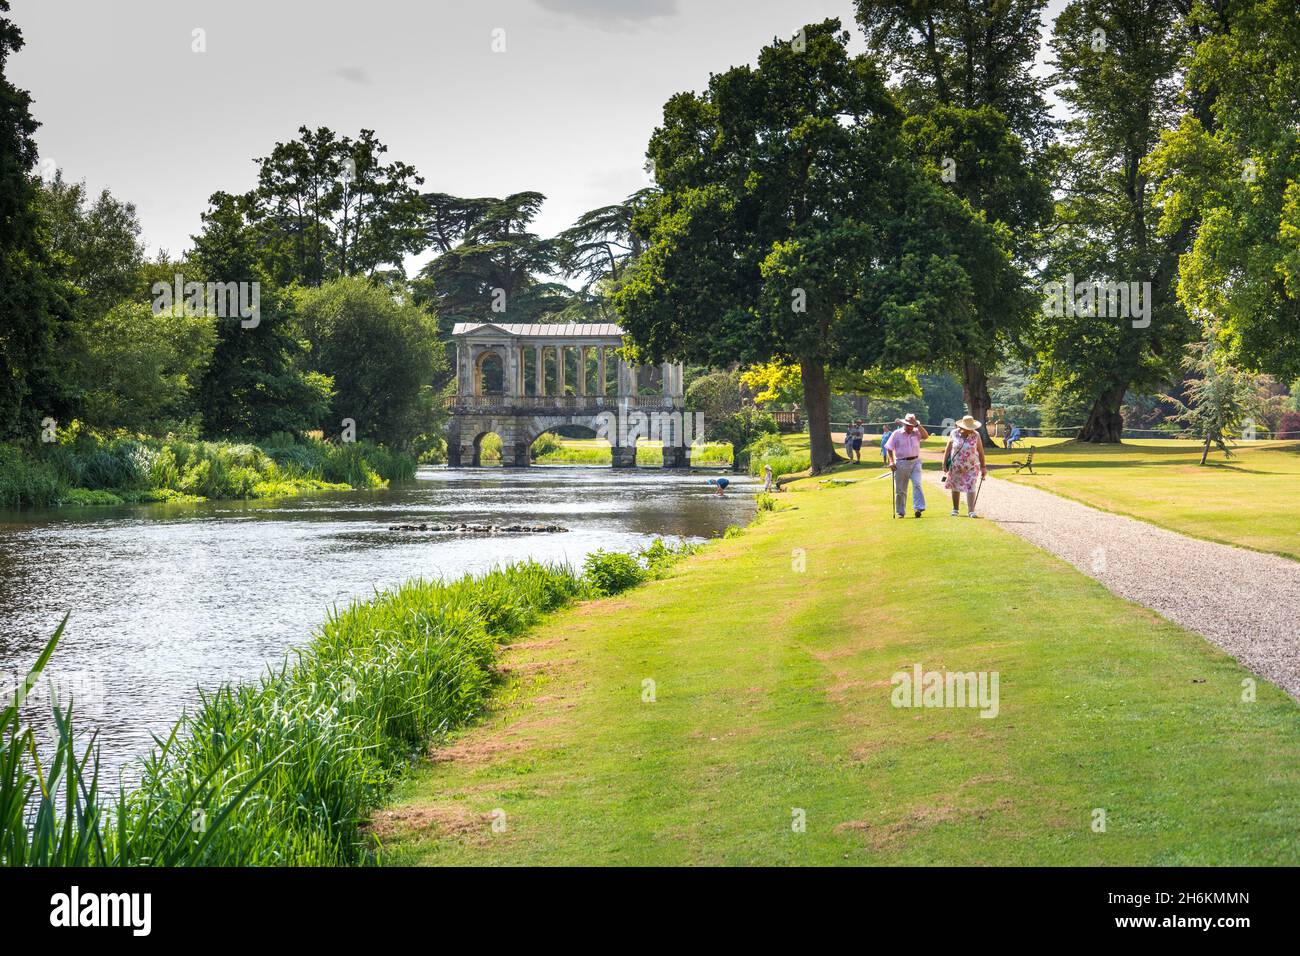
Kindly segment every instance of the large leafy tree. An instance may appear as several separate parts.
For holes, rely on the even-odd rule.
[[[58,274],[78,290],[79,310],[84,318],[98,318],[123,300],[139,293],[139,275],[144,263],[144,247],[140,237],[141,229],[134,204],[120,200],[105,188],[93,199],[88,195],[85,183],[67,183],[60,170],[40,191],[43,243],[54,261]]]
[[[1166,129],[1175,124],[1179,109],[1179,67],[1187,46],[1179,0],[1072,0],[1058,16],[1051,42],[1061,97],[1074,113],[1066,128],[1069,162],[1047,258],[1049,275],[1057,281],[1094,282],[1151,283],[1144,314],[1114,315],[1101,308],[1070,310],[1044,317],[1041,324],[1039,386],[1056,394],[1056,404],[1089,408],[1078,439],[1093,442],[1119,442],[1123,428],[1122,406],[1127,392],[1155,392],[1176,375],[1183,346],[1195,333],[1173,293],[1178,257],[1189,239],[1186,230],[1163,238],[1156,234],[1159,195],[1142,163]]]
[[[312,287],[337,276],[373,276],[385,269],[400,271],[403,259],[424,247],[426,234],[425,209],[417,188],[424,182],[412,167],[399,161],[385,162],[388,148],[376,138],[374,131],[363,129],[355,140],[324,127],[313,130],[303,126],[296,140],[275,144],[269,155],[258,159],[258,185],[232,205],[221,192],[213,196],[211,204],[237,209],[255,230],[262,269],[280,286],[295,282]]]
[[[38,422],[45,416],[61,417],[69,412],[71,396],[60,369],[59,341],[72,321],[64,285],[51,276],[48,256],[40,241],[38,187],[32,172],[38,157],[33,137],[38,124],[32,116],[30,94],[13,86],[5,76],[9,57],[23,47],[22,33],[8,17],[0,16],[0,317],[0,437],[35,435]],[[9,0],[0,0],[0,15],[9,12]]]
[[[830,370],[901,368],[950,358],[974,346],[982,304],[996,297],[1013,310],[1027,307],[998,231],[909,159],[900,132],[902,116],[872,59],[847,52],[848,35],[835,19],[805,27],[794,42],[776,42],[760,51],[757,67],[743,66],[713,76],[705,93],[681,93],[669,100],[648,151],[661,192],[635,220],[649,243],[614,298],[635,345],[654,363],[668,357],[712,365],[790,361],[799,363],[814,470],[822,470],[836,460],[829,429]]]
[[[1040,231],[1052,215],[1051,185],[1058,156],[1052,142],[1055,129],[1044,95],[1044,81],[1033,73],[1045,0],[857,0],[857,16],[872,51],[898,80],[898,94],[910,112],[905,135],[912,146],[957,194],[990,219],[1007,227],[1019,267],[1027,272],[1040,253]],[[985,312],[977,317],[984,337],[971,339],[971,348],[948,365],[961,376],[966,404],[974,416],[986,421],[991,404],[989,374],[1007,351],[1023,347],[1028,313],[990,301]]]
[[[148,303],[123,301],[103,314],[89,317],[85,323],[86,345],[75,361],[84,388],[81,404],[85,420],[94,426],[157,434],[184,426],[196,418],[195,393],[215,346],[217,319],[194,313],[181,304],[155,312]]]
[[[1167,132],[1147,164],[1164,194],[1160,232],[1167,243],[1193,232],[1194,240],[1180,259],[1177,290],[1181,304],[1197,318],[1221,324],[1235,361],[1289,380],[1300,374],[1300,140],[1295,123],[1300,111],[1300,22],[1292,0],[1227,0],[1214,4],[1198,4],[1187,22],[1195,43],[1187,76],[1187,95],[1204,106],[1183,116],[1177,129]]]
[[[217,319],[213,352],[195,392],[204,433],[214,437],[263,437],[279,431],[300,432],[323,424],[331,395],[331,378],[306,369],[306,344],[297,336],[292,297],[267,277],[258,257],[255,232],[242,215],[240,198],[221,193],[213,195],[210,210],[203,215],[203,231],[196,237],[186,272],[196,280],[207,276],[225,282],[259,283],[259,314],[257,324],[247,325],[238,316]]]
[[[1054,132],[1043,91],[1043,82],[1033,71],[1041,30],[1041,18],[1047,0],[856,0],[857,18],[867,37],[869,46],[890,74],[900,77],[899,90],[905,106],[912,114],[922,114],[938,106],[970,110],[989,108],[1005,117],[1013,133],[1027,141],[1031,153],[1044,151]]]
[[[354,421],[356,437],[376,440],[395,447],[408,447],[420,437],[435,434],[441,410],[431,384],[445,372],[445,358],[438,344],[436,319],[407,298],[395,298],[392,292],[358,277],[333,280],[316,289],[302,289],[298,297],[298,309],[304,335],[309,343],[311,366],[332,378],[334,389],[326,433],[336,435],[344,429],[343,420]]]

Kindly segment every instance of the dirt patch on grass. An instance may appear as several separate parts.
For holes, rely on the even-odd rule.
[[[507,738],[488,733],[476,733],[472,732],[448,745],[429,748],[428,757],[432,763],[461,763],[473,765],[482,764],[503,756],[517,754],[532,747],[532,742],[513,738]]]
[[[944,824],[973,818],[982,821],[994,814],[1003,812],[1011,807],[1011,801],[1006,798],[1000,798],[989,806],[964,808],[948,805],[916,807],[900,820],[884,823],[861,820],[846,821],[833,827],[836,833],[859,832],[865,835],[869,846],[874,849],[884,849],[892,847],[930,828]]]
[[[442,837],[462,835],[476,835],[486,838],[490,833],[491,815],[474,813],[460,804],[443,805],[417,805],[401,806],[377,811],[361,830],[380,842],[416,836],[429,836]]]
[[[548,674],[565,668],[578,663],[578,658],[567,658],[554,660],[532,661],[509,661],[499,662],[496,666],[497,673],[504,677],[542,673]]]
[[[508,651],[542,649],[549,648],[567,642],[568,638],[561,637],[545,640],[523,642],[506,645]]]

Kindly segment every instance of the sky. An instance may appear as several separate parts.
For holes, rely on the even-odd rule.
[[[704,88],[710,73],[755,60],[758,50],[776,36],[789,37],[803,24],[837,16],[855,33],[854,50],[864,48],[846,0],[47,0],[13,0],[10,16],[23,32],[27,46],[9,62],[9,79],[32,94],[43,174],[61,167],[64,177],[135,203],[149,254],[161,248],[176,256],[188,248],[213,191],[244,192],[255,183],[254,159],[295,136],[299,126],[326,126],[345,136],[372,128],[392,158],[411,164],[425,177],[424,190],[479,197],[536,189],[549,197],[534,226],[544,236],[563,230],[585,211],[623,199],[649,182],[642,168],[646,143],[672,93]],[[408,260],[409,271],[429,257]]]

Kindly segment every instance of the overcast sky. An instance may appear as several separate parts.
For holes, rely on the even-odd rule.
[[[299,125],[327,126],[346,136],[370,127],[390,149],[389,156],[412,164],[425,178],[424,190],[479,196],[538,189],[549,198],[536,224],[541,234],[555,234],[586,210],[621,199],[647,182],[642,167],[648,138],[673,92],[704,87],[710,74],[753,59],[776,36],[789,37],[803,24],[836,15],[857,34],[850,0],[192,0],[12,0],[11,16],[24,33],[26,48],[10,61],[10,80],[33,95],[43,169],[62,168],[66,176],[136,203],[150,254],[161,247],[176,255],[187,248],[212,191],[244,192],[254,184],[254,159],[294,136]],[[206,53],[192,52],[194,30],[205,31]],[[493,52],[493,30],[504,30],[506,52]]]

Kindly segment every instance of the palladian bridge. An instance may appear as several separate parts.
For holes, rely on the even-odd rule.
[[[562,426],[580,426],[610,441],[613,467],[635,467],[637,438],[663,439],[665,468],[685,466],[691,433],[689,420],[683,437],[683,365],[669,362],[653,369],[628,363],[617,354],[623,345],[623,330],[616,324],[546,324],[456,323],[452,333],[456,348],[456,391],[447,430],[448,464],[453,467],[480,465],[482,437],[493,432],[501,438],[503,466],[528,466],[531,443],[542,434]],[[658,394],[641,394],[643,389],[654,391]]]

